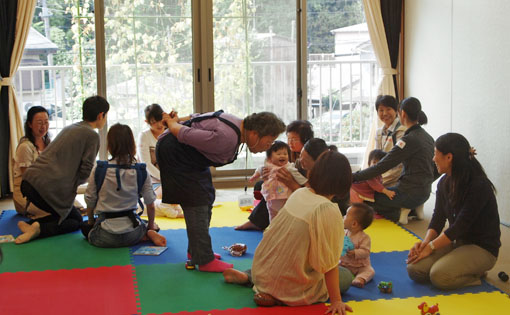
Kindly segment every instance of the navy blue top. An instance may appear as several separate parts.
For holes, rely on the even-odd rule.
[[[497,258],[500,246],[500,223],[496,198],[489,181],[485,178],[475,178],[471,180],[465,199],[460,207],[454,209],[451,205],[448,197],[449,187],[446,174],[440,180],[437,186],[436,200],[434,212],[431,221],[429,225],[429,229],[434,229],[439,235],[448,219],[449,226],[444,232],[447,237],[452,241],[456,240],[461,241],[466,244],[475,244],[487,250]]]

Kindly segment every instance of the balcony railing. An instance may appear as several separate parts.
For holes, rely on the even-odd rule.
[[[373,115],[373,104],[376,96],[380,73],[379,68],[374,60],[348,61],[330,60],[308,61],[308,119],[313,123],[316,136],[324,138],[327,142],[343,147],[366,147],[370,123]],[[81,105],[82,97],[77,97],[82,92],[94,94],[95,90],[95,66],[89,66],[81,69],[71,66],[31,66],[19,68],[15,80],[15,87],[21,112],[24,120],[28,108],[33,105],[40,105],[46,107],[50,114],[50,130],[53,137],[65,126],[81,120]],[[253,83],[247,97],[242,97],[242,104],[236,104],[233,100],[221,99],[223,103],[254,110],[267,110],[274,111],[286,120],[293,120],[296,101],[296,63],[287,62],[251,62],[252,69],[249,80]],[[183,69],[172,77],[173,82],[182,81],[183,86],[191,81],[190,63],[171,65],[137,65],[138,70],[148,67],[166,69]],[[138,110],[147,103],[147,96],[139,97],[137,88],[128,88],[121,98],[130,101],[129,105],[121,110]],[[140,112],[134,116],[139,117],[137,126],[133,126],[135,133],[144,119]],[[229,65],[217,65],[217,81],[221,80],[219,68]],[[126,69],[135,65],[121,65]],[[190,99],[192,94],[190,83]],[[111,108],[115,112],[115,104]],[[111,93],[116,93],[114,88]]]

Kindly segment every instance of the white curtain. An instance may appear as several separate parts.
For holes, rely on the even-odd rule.
[[[395,96],[395,89],[392,76],[397,74],[397,70],[392,68],[388,47],[385,30],[382,17],[380,0],[363,0],[364,9],[369,33],[375,55],[382,72],[382,77],[378,87],[378,95],[390,95]],[[378,118],[379,117],[375,114],[371,124],[368,141],[363,163],[363,168],[366,168],[368,163],[368,154],[375,146],[375,138],[376,130],[382,126],[382,124]]]
[[[3,78],[2,85],[9,86],[9,118],[10,134],[9,157],[9,179],[11,191],[13,187],[13,162],[19,139],[23,136],[23,125],[20,114],[15,92],[13,85],[13,80],[21,61],[32,20],[34,13],[37,0],[18,0],[16,22],[14,47],[13,48],[10,63],[10,70],[9,77]]]

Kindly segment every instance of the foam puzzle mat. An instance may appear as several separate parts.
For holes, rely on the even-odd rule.
[[[128,248],[104,249],[91,246],[79,232],[34,241],[20,245],[9,243],[0,244],[3,252],[3,260],[0,266],[0,314],[95,314],[99,315],[150,314],[177,314],[222,315],[245,314],[251,315],[302,314],[323,314],[328,309],[325,303],[299,307],[284,307],[258,308],[253,301],[253,291],[249,288],[225,283],[221,274],[185,270],[187,236],[183,219],[156,218],[162,233],[167,239],[168,249],[158,256],[137,256],[132,253],[140,247],[151,244],[147,242]],[[510,307],[510,298],[484,281],[482,285],[451,291],[441,291],[428,284],[418,284],[408,278],[405,266],[407,251],[419,238],[398,225],[383,219],[378,219],[366,230],[372,240],[371,262],[376,272],[375,278],[362,289],[351,287],[342,297],[356,314],[421,314],[418,305],[423,302],[433,305],[438,303],[441,314],[507,314]],[[222,259],[233,264],[239,270],[250,269],[255,249],[264,234],[259,231],[235,231],[233,227],[246,222],[249,213],[238,208],[236,202],[223,202],[214,207],[210,231],[214,251],[222,255]],[[0,214],[0,235],[20,235],[16,223],[24,219],[11,209]],[[249,248],[243,257],[233,257],[223,248],[234,243],[245,243]],[[377,285],[379,281],[393,281],[393,291],[390,295],[379,292]]]

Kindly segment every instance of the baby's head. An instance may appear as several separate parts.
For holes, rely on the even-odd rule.
[[[162,120],[163,110],[159,104],[152,104],[147,106],[144,110],[146,120],[145,121],[150,127],[150,129],[156,132],[163,132],[165,127],[164,126]]]
[[[275,141],[272,145],[266,152],[267,160],[271,162],[273,164],[277,166],[282,166],[286,165],[289,161],[290,152],[290,148],[288,144],[284,142],[280,141]]]
[[[369,162],[369,166],[372,166],[378,163],[381,159],[385,157],[387,153],[383,151],[378,149],[373,149],[369,154],[368,160]]]
[[[355,232],[363,230],[370,226],[373,220],[374,216],[374,212],[372,208],[368,205],[364,203],[353,203],[348,209],[346,215],[344,219],[344,228],[345,228],[352,232]]]

